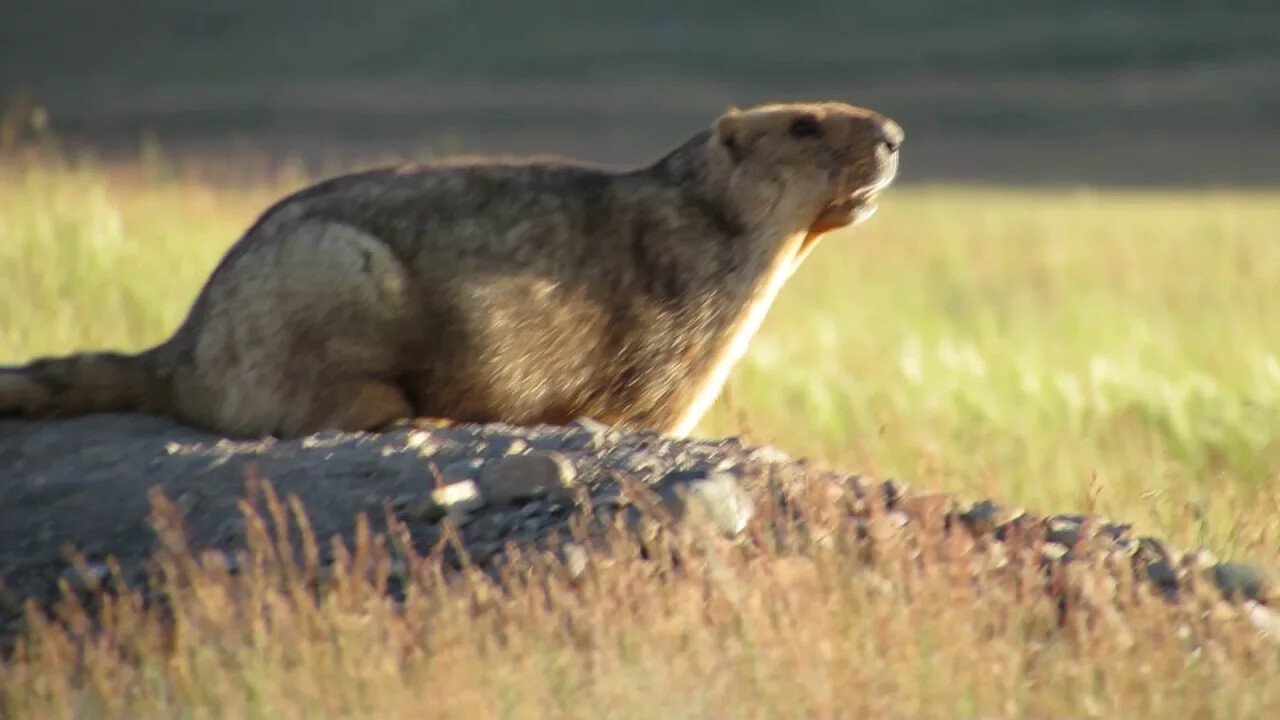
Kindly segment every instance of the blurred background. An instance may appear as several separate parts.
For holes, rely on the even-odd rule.
[[[226,248],[270,203],[319,175],[394,158],[417,159],[444,153],[558,153],[625,167],[654,159],[709,123],[730,104],[832,98],[881,110],[906,128],[901,180],[871,224],[825,244],[780,297],[697,434],[738,435],[838,466],[1061,512],[1102,512],[1139,521],[1163,537],[1259,557],[1280,557],[1280,326],[1275,317],[1280,275],[1280,0],[906,0],[842,4],[800,0],[617,3],[411,0],[0,0],[0,220],[0,364],[78,349],[142,349],[169,336]]]
[[[242,152],[303,159],[314,169],[346,165],[364,158],[456,152],[564,153],[617,165],[647,161],[708,122],[728,105],[777,100],[837,99],[878,109],[898,119],[907,130],[902,181],[1188,186],[1266,184],[1280,177],[1280,6],[1276,0],[1077,0],[1053,2],[908,0],[875,3],[787,1],[618,2],[457,0],[118,0],[8,0],[0,5],[0,100],[37,103],[58,135],[104,155],[133,158],[149,143],[184,157],[226,158]]]

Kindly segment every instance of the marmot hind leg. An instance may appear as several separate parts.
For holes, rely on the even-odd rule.
[[[343,431],[382,430],[405,421],[413,415],[412,407],[401,390],[394,385],[383,381],[370,379],[366,380],[351,380],[323,390],[318,402],[312,402],[312,412],[299,418],[297,424],[279,429],[280,434],[286,436],[306,435],[326,429]]]
[[[414,330],[409,274],[399,259],[376,237],[344,223],[313,219],[261,228],[237,247],[210,281],[201,298],[202,310],[191,319],[189,365],[179,372],[177,399],[185,416],[221,431],[240,435],[296,437],[322,429],[371,430],[413,414],[411,403],[394,381],[402,366],[406,339]]]

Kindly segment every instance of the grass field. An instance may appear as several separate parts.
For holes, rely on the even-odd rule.
[[[1221,555],[1274,564],[1280,551],[1280,324],[1273,316],[1280,284],[1280,190],[1166,193],[906,186],[891,191],[868,226],[827,240],[789,286],[699,434],[738,434],[829,464],[1054,512],[1097,510],[1182,546],[1204,546]],[[1148,606],[1131,611],[1138,640],[1127,645],[1100,628],[1057,634],[1042,630],[1050,609],[995,593],[979,600],[932,576],[890,578],[885,589],[817,554],[797,562],[769,559],[740,570],[757,578],[744,595],[719,594],[699,572],[660,574],[621,564],[604,573],[584,596],[556,582],[495,605],[478,584],[437,603],[422,600],[401,618],[357,582],[318,608],[259,579],[248,590],[274,621],[248,622],[228,583],[213,578],[182,612],[191,635],[162,656],[158,636],[139,630],[120,647],[104,641],[81,651],[49,632],[33,658],[5,667],[0,692],[14,716],[298,716],[780,716],[784,715],[1238,717],[1277,715],[1280,705],[1276,652],[1229,634],[1222,653],[1186,654],[1176,637],[1146,630],[1172,609]],[[158,162],[123,169],[51,161],[10,165],[0,187],[0,363],[89,348],[141,349],[172,331],[221,253],[269,202],[304,179],[287,173],[235,188],[215,187]],[[900,602],[904,584],[914,587],[912,604]]]

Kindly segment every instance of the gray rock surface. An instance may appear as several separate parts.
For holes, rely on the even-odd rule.
[[[665,438],[653,433],[623,432],[585,418],[564,427],[461,426],[426,430],[407,428],[380,433],[322,433],[298,440],[230,440],[155,417],[101,415],[60,422],[0,422],[0,630],[15,625],[27,596],[45,604],[57,600],[59,580],[84,589],[109,581],[109,556],[135,587],[151,555],[172,536],[156,531],[180,523],[186,547],[219,551],[234,565],[236,552],[257,526],[242,516],[241,499],[261,511],[270,506],[269,488],[280,503],[298,499],[325,563],[335,534],[351,544],[360,513],[376,534],[402,523],[416,552],[438,552],[447,565],[492,565],[514,547],[553,549],[572,578],[589,572],[591,556],[577,532],[640,531],[646,543],[659,528],[711,527],[718,542],[767,541],[780,548],[839,542],[823,527],[849,528],[859,547],[847,548],[851,562],[865,561],[895,543],[925,557],[938,540],[966,543],[974,570],[993,571],[1023,563],[1043,568],[1047,592],[1065,592],[1052,580],[1056,571],[1106,563],[1174,601],[1198,581],[1216,587],[1224,602],[1237,603],[1261,632],[1278,633],[1276,575],[1266,567],[1215,561],[1204,552],[1177,553],[1153,537],[1132,537],[1130,525],[1071,515],[1041,517],[985,499],[971,503],[947,494],[916,491],[895,480],[878,481],[814,467],[775,448],[746,446],[736,438],[714,441]],[[169,500],[178,520],[151,515],[153,489]],[[1081,586],[1071,592],[1099,603],[1115,590]],[[84,559],[77,569],[65,549],[74,548]]]
[[[480,484],[482,492],[489,503],[503,505],[544,497],[566,499],[571,496],[577,475],[576,466],[564,454],[552,451],[536,451],[525,454],[512,454],[507,447],[504,451],[506,456],[487,465],[480,474]],[[528,447],[522,440],[519,445]]]
[[[720,471],[709,473],[702,471],[675,471],[664,476],[658,486],[663,505],[669,510],[675,520],[695,524],[706,524],[731,538],[744,530],[754,513],[754,504],[750,496],[731,473]]]

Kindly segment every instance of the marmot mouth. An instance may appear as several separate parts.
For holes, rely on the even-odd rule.
[[[837,198],[828,204],[821,212],[810,230],[821,232],[864,222],[874,215],[877,209],[875,201],[879,193],[879,187],[871,187],[858,190],[848,195]]]
[[[859,190],[852,193],[848,196],[837,201],[839,205],[854,213],[867,213],[865,217],[859,217],[854,221],[861,221],[875,212],[877,208],[876,200],[882,188],[877,185]]]

